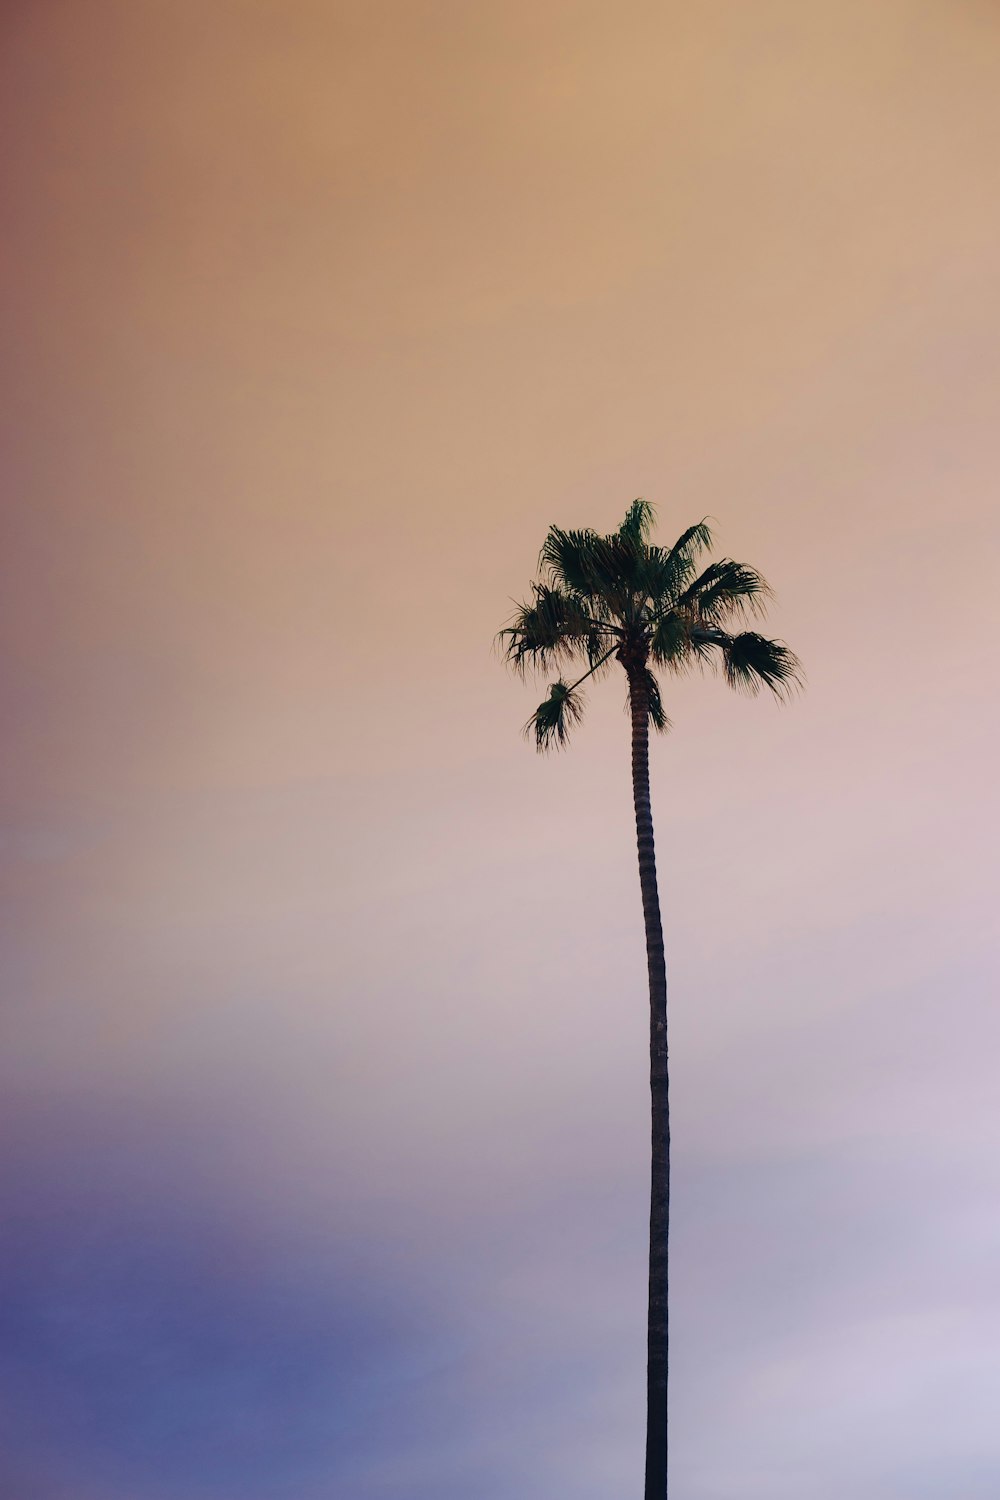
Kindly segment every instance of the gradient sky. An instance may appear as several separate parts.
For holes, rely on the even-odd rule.
[[[647,1125],[644,970],[621,688],[603,684],[568,755],[538,760],[518,735],[538,695],[507,678],[490,650],[550,522],[612,528],[636,494],[656,504],[665,540],[708,513],[725,552],[761,567],[779,593],[771,624],[805,659],[809,692],[787,709],[737,699],[715,680],[677,683],[652,768],[670,965],[675,1126],[672,1417],[675,1500],[995,1500],[1000,1472],[1000,1192],[995,933],[1000,329],[1000,12],[988,0],[624,1],[6,0],[0,13],[3,306],[3,962],[0,1490],[12,1500],[599,1500],[639,1494],[642,1458]]]

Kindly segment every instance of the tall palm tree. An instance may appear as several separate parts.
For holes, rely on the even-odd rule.
[[[626,673],[631,724],[631,761],[639,873],[644,922],[650,1006],[651,1171],[645,1500],[664,1500],[667,1495],[668,1262],[670,1143],[666,975],[651,812],[648,752],[650,726],[661,732],[669,728],[656,669],[677,673],[715,661],[731,687],[753,694],[765,687],[781,698],[799,681],[799,663],[787,647],[752,630],[731,628],[762,612],[770,590],[757,570],[725,558],[699,570],[698,558],[713,542],[705,521],[689,527],[669,550],[649,541],[654,511],[642,498],[631,505],[620,528],[610,535],[551,527],[540,553],[538,582],[499,638],[508,662],[516,671],[566,669],[574,662],[587,669],[571,683],[561,673],[525,727],[540,751],[563,746],[582,713],[581,687],[588,678],[604,675],[617,662]]]

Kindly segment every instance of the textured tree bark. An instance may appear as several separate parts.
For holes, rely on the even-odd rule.
[[[668,1437],[667,1406],[668,1366],[668,1260],[670,1145],[667,1027],[667,991],[663,937],[657,882],[649,781],[648,745],[649,735],[648,699],[643,670],[629,669],[632,740],[632,777],[640,883],[645,929],[650,1006],[651,1171],[650,1219],[645,1500],[666,1500]]]

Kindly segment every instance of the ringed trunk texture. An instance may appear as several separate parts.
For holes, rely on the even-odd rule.
[[[668,1361],[668,1259],[670,1146],[666,968],[656,873],[649,781],[648,747],[649,735],[648,695],[642,671],[629,671],[632,742],[632,775],[639,871],[645,930],[650,1007],[651,1173],[648,1320],[647,1403],[647,1429],[644,1500],[666,1500],[668,1436],[667,1409]]]

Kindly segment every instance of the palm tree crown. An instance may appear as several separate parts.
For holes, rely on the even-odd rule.
[[[551,526],[539,557],[539,580],[531,585],[532,598],[521,606],[499,638],[508,662],[519,672],[585,665],[585,672],[571,683],[561,674],[526,726],[540,750],[563,746],[582,713],[581,683],[602,674],[616,657],[646,700],[649,723],[660,732],[668,728],[656,668],[678,673],[713,661],[721,665],[730,687],[754,694],[764,686],[780,697],[800,682],[800,667],[794,654],[782,643],[748,629],[733,631],[733,626],[761,614],[771,591],[757,570],[724,557],[698,572],[698,558],[712,545],[712,535],[704,520],[688,528],[670,549],[649,542],[654,512],[648,501],[636,499],[616,532],[604,536],[591,529],[567,530]]]

